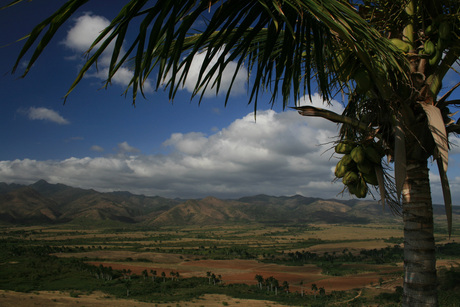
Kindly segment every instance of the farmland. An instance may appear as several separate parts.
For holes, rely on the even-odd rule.
[[[204,306],[211,301],[220,301],[219,306],[250,299],[287,305],[346,305],[352,303],[356,305],[397,305],[399,288],[402,284],[402,227],[396,223],[367,225],[309,224],[288,223],[284,224],[236,223],[223,225],[195,226],[172,226],[152,227],[124,224],[108,227],[67,224],[52,226],[7,227],[0,228],[0,289],[9,290],[0,294],[0,305],[5,306],[16,297],[18,303],[24,292],[41,299],[54,296],[55,301],[97,298],[103,300],[123,299],[124,303],[154,302],[160,306],[171,303]],[[460,250],[458,225],[454,225],[454,233],[450,239],[442,228],[437,229],[438,263],[442,288],[440,300],[445,307],[459,298],[455,291],[459,278]],[[92,306],[89,300],[85,305]]]

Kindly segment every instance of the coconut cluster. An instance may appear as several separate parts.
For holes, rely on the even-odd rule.
[[[368,184],[376,186],[378,183],[376,172],[376,168],[381,168],[381,159],[383,158],[384,154],[375,143],[361,144],[351,141],[344,140],[335,146],[335,152],[343,155],[337,164],[335,170],[335,176],[342,179],[343,184],[347,187],[350,193],[360,198],[366,197],[368,190]]]

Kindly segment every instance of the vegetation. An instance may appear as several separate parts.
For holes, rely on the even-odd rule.
[[[200,277],[182,278],[175,272],[171,271],[168,278],[164,271],[161,278],[153,278],[153,274],[146,271],[141,275],[132,274],[131,272],[114,270],[110,267],[88,265],[82,259],[70,258],[59,258],[48,254],[57,250],[49,247],[29,245],[23,246],[21,240],[14,242],[3,240],[0,244],[0,259],[1,263],[0,278],[0,288],[14,291],[29,292],[41,290],[67,290],[73,298],[80,294],[100,290],[117,297],[128,297],[138,300],[149,302],[161,302],[186,301],[210,293],[224,294],[239,298],[266,299],[296,305],[300,305],[310,301],[316,305],[324,305],[328,302],[352,297],[353,293],[335,293],[328,295],[323,295],[314,300],[291,293],[287,282],[282,283],[271,277],[264,280],[262,287],[238,284],[223,285],[220,281],[220,277],[209,271],[209,277]]]
[[[59,227],[31,227],[3,228],[0,232],[0,289],[24,292],[31,292],[43,290],[67,291],[72,298],[98,290],[112,297],[127,298],[153,303],[189,301],[206,294],[222,294],[241,299],[263,299],[296,306],[310,305],[314,306],[343,305],[365,306],[372,303],[389,306],[401,300],[401,287],[371,294],[370,290],[383,285],[388,281],[401,279],[401,268],[394,265],[402,262],[402,247],[393,244],[394,236],[400,230],[382,225],[380,231],[374,232],[384,237],[370,239],[366,232],[355,240],[322,240],[304,237],[318,235],[324,237],[327,232],[336,232],[344,226],[330,225],[295,227],[289,225],[268,227],[264,225],[256,224],[222,227],[173,227],[161,229],[150,229],[128,225],[121,229],[95,229]],[[245,259],[246,252],[254,259],[268,263],[301,267],[310,265],[321,269],[321,276],[352,276],[372,272],[381,276],[379,280],[363,289],[344,291],[335,291],[322,284],[321,280],[296,282],[280,279],[275,276],[256,273],[248,284],[228,283],[225,272],[206,267],[198,277],[185,276],[174,268],[150,269],[159,263],[151,255],[175,255],[183,262],[208,259],[222,259],[223,251],[234,251],[224,259]],[[445,307],[459,299],[458,288],[460,272],[458,267],[447,267],[440,270],[440,304]],[[458,259],[459,244],[451,241],[437,246],[439,258]],[[331,246],[336,245],[336,250],[327,252],[312,252],[305,249],[313,247]],[[386,247],[368,249],[352,247],[359,246],[360,242],[371,244],[382,242]],[[293,251],[299,247],[299,242],[310,242],[304,250]],[[122,269],[114,269],[115,264],[130,265]],[[363,225],[346,226],[350,229],[362,229]],[[249,243],[244,250],[240,248],[242,240]],[[156,246],[162,246],[162,253],[158,253]],[[109,264],[90,264],[95,261]],[[208,239],[203,239],[208,232]]]

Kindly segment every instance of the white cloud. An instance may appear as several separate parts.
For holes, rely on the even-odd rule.
[[[59,113],[53,110],[47,108],[41,107],[31,107],[25,110],[21,109],[18,110],[19,112],[27,115],[29,119],[34,120],[39,120],[48,121],[59,124],[63,125],[70,124],[70,122],[59,114]]]
[[[126,141],[118,144],[118,149],[120,153],[137,153],[141,151],[137,148],[130,146]]]
[[[229,126],[209,136],[199,132],[175,133],[162,143],[168,154],[144,155],[127,142],[118,144],[118,155],[94,158],[71,158],[60,161],[17,160],[0,162],[0,181],[13,182],[32,182],[42,178],[51,182],[59,182],[83,188],[92,188],[103,191],[112,190],[129,190],[136,193],[174,197],[203,197],[209,195],[220,197],[234,197],[264,193],[274,195],[286,195],[295,194],[300,190],[303,194],[327,197],[334,197],[341,189],[340,185],[331,183],[334,159],[330,159],[330,153],[322,154],[329,147],[319,145],[332,138],[336,133],[335,125],[331,124],[318,128],[293,111],[279,113],[271,110],[258,112],[256,122],[252,113],[236,120]],[[309,182],[324,182],[323,186],[316,184],[309,188]],[[99,150],[98,146],[93,146],[92,150]]]
[[[94,41],[110,23],[109,20],[102,16],[93,15],[87,13],[75,20],[75,23],[68,32],[65,39],[62,41],[63,45],[77,53],[79,55],[83,55],[90,47]],[[94,77],[106,82],[108,74],[108,68],[115,42],[111,42],[98,61],[98,69],[87,73],[85,77]],[[194,58],[187,77],[184,84],[184,89],[192,93],[198,79],[198,75],[203,63],[205,54],[197,54]],[[228,89],[232,81],[234,73],[237,67],[237,62],[230,62],[222,73],[221,80],[221,87],[219,93],[225,93]],[[243,66],[238,72],[232,86],[232,95],[238,95],[246,92],[245,86],[248,75],[246,70]],[[112,79],[113,83],[124,87],[128,86],[134,72],[122,66]],[[211,89],[212,82],[216,80],[214,77],[204,96],[211,97],[216,95],[216,91]],[[154,92],[151,82],[147,81],[144,85],[144,91],[148,93]],[[122,47],[120,57],[126,52]],[[216,63],[216,59],[210,62],[211,66]],[[76,59],[76,56],[71,56],[67,59]],[[216,58],[222,53],[218,52]]]
[[[333,141],[337,133],[337,125],[323,120],[299,116],[294,110],[278,113],[272,110],[258,111],[256,122],[252,113],[236,120],[227,127],[209,135],[198,132],[175,133],[163,142],[166,154],[146,155],[126,142],[118,144],[118,155],[93,158],[71,158],[60,161],[44,161],[28,160],[0,161],[0,182],[31,183],[42,178],[53,183],[61,183],[84,188],[93,188],[100,191],[128,190],[134,193],[172,197],[195,198],[211,195],[224,198],[231,198],[262,193],[272,195],[288,195],[299,194],[327,198],[339,197],[343,187],[341,182],[333,182],[333,172],[337,159],[331,150],[332,144],[320,145]],[[453,189],[453,199],[458,199],[460,189]],[[454,187],[460,186],[460,179],[456,178],[451,181]],[[433,187],[437,189],[439,184],[433,174]],[[314,103],[318,103],[318,96],[314,96]]]
[[[68,32],[65,38],[62,42],[63,45],[77,53],[79,55],[83,55],[91,46],[94,41],[110,23],[109,20],[102,16],[92,15],[88,13],[75,19],[75,23],[73,26]],[[114,40],[107,47],[98,61],[98,69],[88,72],[85,76],[99,79],[106,82],[108,75],[108,69],[114,47]],[[126,88],[129,84],[133,75],[133,71],[125,67],[120,67],[116,74],[112,77],[112,83],[119,85]],[[153,92],[153,88],[150,82],[146,82],[144,86],[144,92]],[[79,58],[75,56],[65,57],[70,60],[74,60]],[[119,55],[122,56],[125,52],[123,46]],[[101,43],[99,43],[95,48],[99,47]]]
[[[104,148],[100,146],[96,145],[94,145],[90,147],[91,152],[92,151],[99,152],[103,152],[104,150]]]
[[[115,84],[125,88],[129,85],[133,76],[133,71],[125,67],[120,67],[114,76],[112,78],[110,83]],[[85,78],[89,78],[93,77],[103,81],[104,82],[107,80],[109,69],[108,67],[103,67],[99,66],[99,69],[96,71],[86,73]],[[151,93],[154,91],[152,83],[148,79],[143,85],[143,91],[146,93]]]
[[[89,14],[84,14],[86,15],[81,16],[75,20],[75,24],[68,32],[66,37],[62,43],[67,47],[77,52],[82,53],[86,52],[90,47],[94,41],[101,33],[110,23],[109,20],[104,17],[100,16],[93,16]]]
[[[193,132],[184,135],[181,133],[175,133],[171,135],[170,139],[169,139],[162,144],[165,146],[169,146],[176,147],[181,153],[189,155],[199,155],[202,153],[203,147],[207,142],[208,140],[203,133]]]
[[[300,106],[309,105],[314,107],[326,109],[334,112],[340,114],[342,113],[344,109],[343,105],[339,102],[334,100],[330,101],[329,104],[323,101],[322,97],[317,93],[313,93],[315,94],[311,95],[311,101],[308,95],[304,96],[299,99],[298,103]]]
[[[202,68],[205,57],[205,53],[195,54],[184,84],[184,89],[191,93],[193,92],[197,82],[201,68]],[[230,86],[237,67],[237,63],[233,61],[228,63],[221,75],[221,83],[219,93],[226,93]],[[247,69],[241,66],[233,82],[231,93],[233,95],[237,95],[246,93],[245,85],[247,80],[248,74]],[[204,95],[204,97],[211,97],[216,95],[217,88],[212,86],[216,78],[212,78]],[[221,54],[221,52],[217,52],[214,59],[208,64],[208,68],[205,73],[205,74],[209,71],[209,67],[211,67],[218,61],[216,60]],[[182,72],[179,72],[179,77]]]
[[[458,136],[454,135],[450,134],[452,135],[449,135],[450,148],[449,155],[455,154],[459,154],[460,152],[460,139]]]

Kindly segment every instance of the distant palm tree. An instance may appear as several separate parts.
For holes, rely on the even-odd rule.
[[[256,281],[257,280],[259,288],[262,289],[262,287],[264,279],[262,275],[256,274],[255,277]]]
[[[132,283],[132,281],[131,280],[127,280],[125,281],[126,293],[127,298],[130,294],[130,291]]]
[[[324,287],[320,287],[319,289],[319,293],[322,297],[323,296],[326,294]]]
[[[283,281],[282,286],[286,293],[289,293],[289,283],[287,281]]]
[[[213,281],[214,286],[216,283],[216,276],[213,272],[211,275],[211,278]]]
[[[318,288],[316,284],[314,283],[311,285],[311,289],[314,293],[314,297],[316,298],[316,293],[318,290]]]
[[[152,276],[152,281],[155,281],[155,278],[157,274],[157,271],[152,269],[151,268],[150,272]]]

